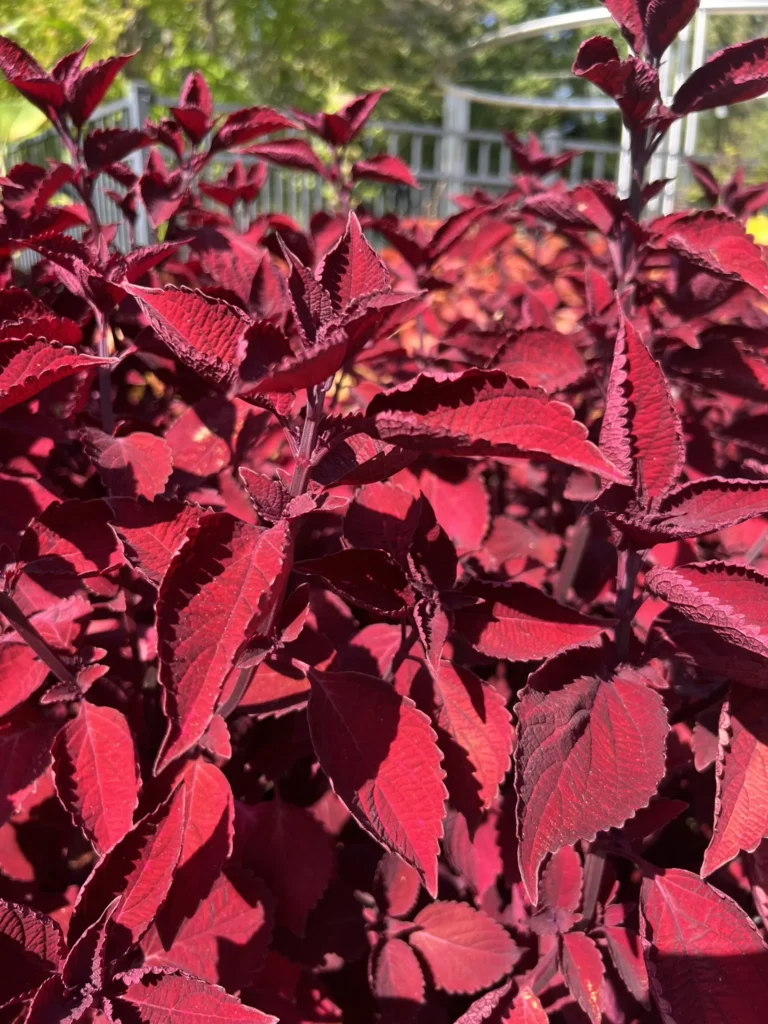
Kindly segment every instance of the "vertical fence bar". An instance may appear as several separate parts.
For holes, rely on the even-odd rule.
[[[470,118],[470,106],[468,98],[449,88],[444,92],[443,107],[443,131],[440,169],[447,196],[463,192],[466,173],[466,136],[469,130]],[[440,212],[445,213],[455,209],[455,205],[445,196],[440,205],[445,208]]]
[[[131,81],[129,87],[127,113],[127,128],[141,129],[149,115],[152,101],[152,92],[146,83],[138,81]],[[137,215],[135,227],[135,241],[138,246],[145,246],[150,244],[155,238],[154,232],[149,222],[146,210],[143,203],[139,202],[137,206]],[[142,148],[129,155],[128,162],[135,174],[139,177],[143,174],[145,163],[145,152]]]

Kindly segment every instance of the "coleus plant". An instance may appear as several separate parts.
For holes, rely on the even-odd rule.
[[[319,116],[251,107],[218,120],[203,76],[190,74],[170,115],[139,130],[88,129],[88,119],[127,57],[82,68],[85,48],[47,71],[9,40],[0,46],[5,77],[46,112],[62,142],[62,161],[12,168],[3,180],[0,388],[2,590],[0,596],[0,1019],[32,1022],[350,1021],[478,1024],[759,1022],[765,1017],[768,907],[768,413],[768,267],[741,222],[765,191],[735,178],[724,188],[695,168],[713,207],[644,221],[643,206],[665,184],[645,180],[650,156],[676,118],[766,92],[766,39],[717,53],[670,98],[659,95],[658,65],[696,3],[608,3],[634,54],[623,59],[607,38],[583,43],[573,70],[616,98],[632,140],[633,186],[626,200],[600,180],[568,188],[551,177],[568,162],[509,135],[519,172],[504,196],[466,195],[443,223],[411,223],[354,210],[356,179],[411,182],[406,168],[354,149],[380,91]],[[265,182],[265,161],[321,175],[330,186],[331,208],[304,228],[277,214],[242,218]],[[164,241],[123,254],[93,205],[105,174],[129,223],[142,203]],[[136,148],[148,151],[140,177],[122,162]],[[13,260],[26,247],[41,257],[28,275]],[[364,233],[371,226],[386,243],[377,253]]]

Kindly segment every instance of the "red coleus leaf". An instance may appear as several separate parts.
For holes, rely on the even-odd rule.
[[[211,142],[211,152],[217,151],[243,145],[256,138],[275,132],[297,128],[296,124],[271,108],[256,106],[239,110],[227,116]]]
[[[684,451],[681,426],[661,367],[653,358],[632,324],[621,312],[620,328],[615,347],[606,400],[606,408],[600,433],[600,447],[605,456],[624,473],[632,476],[636,491],[649,503],[653,503],[666,494],[677,480],[683,463]]]
[[[418,483],[422,493],[432,507],[437,521],[454,545],[460,555],[480,548],[490,526],[489,496],[482,474],[479,469],[467,464],[458,472],[454,463],[449,467],[438,463],[434,467],[435,471],[426,468],[419,475]]]
[[[708,627],[730,644],[761,657],[768,657],[768,579],[748,566],[712,561],[703,563],[691,563],[672,570],[657,565],[646,577],[646,584],[651,591],[664,599],[687,618]]]
[[[609,625],[587,617],[558,603],[535,588],[526,584],[513,582],[503,584],[475,581],[464,590],[468,597],[476,598],[476,603],[458,609],[455,613],[455,629],[474,647],[483,654],[512,661],[528,661],[550,657],[566,649],[586,643],[598,636]]]
[[[58,734],[53,748],[55,781],[59,798],[99,853],[103,854],[113,847],[131,828],[138,799],[139,781],[133,738],[125,717],[114,708],[101,707],[84,700],[79,706],[77,715]]]
[[[138,822],[121,841],[101,858],[78,894],[70,921],[68,933],[69,943],[75,941],[93,924],[97,921],[116,896],[121,898],[112,916],[113,925],[119,925],[120,944],[124,948],[138,941],[150,925],[169,891],[178,862],[183,838],[183,801],[177,789],[170,797]]]
[[[606,6],[621,29],[622,33],[636,54],[643,55],[646,51],[652,57],[658,60],[682,30],[692,19],[699,5],[699,0],[606,0]]]
[[[155,331],[162,340],[180,360],[212,384],[225,389],[235,383],[236,366],[242,355],[243,338],[250,321],[239,308],[223,301],[186,288],[167,287],[163,289],[153,289],[130,285],[124,289],[135,298]]]
[[[763,95],[768,89],[768,39],[761,38],[727,47],[717,52],[700,67],[696,68],[675,94],[671,108],[673,113],[679,116],[745,101]]]
[[[197,1024],[202,1019],[215,1024],[230,1022],[237,1024],[277,1024],[279,1019],[246,1005],[220,987],[179,972],[152,970],[144,974],[140,980],[130,982],[119,998],[113,999],[118,1018],[149,1024]]]
[[[21,709],[0,722],[0,823],[4,823],[18,810],[26,796],[51,763],[51,745],[59,725],[56,720],[30,714]]]
[[[406,573],[394,559],[384,551],[376,549],[366,551],[347,549],[322,557],[297,563],[296,571],[303,574],[319,576],[336,593],[353,604],[382,615],[394,618],[402,617],[412,600]]]
[[[763,258],[762,250],[757,245],[740,222],[726,213],[717,211],[704,211],[675,216],[656,222],[656,228],[664,245],[678,253],[696,266],[708,272],[734,280],[740,280],[768,295],[768,267]]]
[[[404,566],[420,519],[420,509],[417,498],[408,490],[391,482],[378,482],[365,485],[359,490],[347,511],[344,523],[345,538],[356,548],[379,548],[387,552],[400,564]]]
[[[445,992],[470,994],[498,981],[511,970],[519,954],[517,946],[503,927],[483,912],[463,903],[436,901],[418,913],[413,922],[417,929],[409,935],[409,941],[425,960],[435,986]]]
[[[79,127],[85,123],[99,104],[117,75],[135,54],[128,54],[99,61],[81,72],[67,90],[68,110],[74,124]]]
[[[509,1012],[503,1019],[503,1024],[548,1024],[549,1018],[538,998],[530,988],[523,986],[515,999],[514,1004]]]
[[[740,850],[753,852],[768,833],[768,723],[766,719],[765,698],[759,691],[735,684],[721,713],[716,772],[717,788],[712,839],[705,853],[701,872],[703,876],[709,875],[738,854]]]
[[[559,391],[579,381],[587,373],[587,367],[580,353],[570,338],[555,331],[539,328],[530,328],[514,335],[497,351],[492,360],[493,367],[502,370],[510,376],[524,380],[530,386],[540,388],[549,394]]]
[[[385,852],[377,867],[375,882],[375,891],[379,905],[392,917],[404,917],[411,911],[418,897],[421,887],[421,882],[417,871],[395,854]]]
[[[110,509],[102,500],[93,500],[86,503],[73,499],[65,502],[49,505],[31,524],[22,538],[19,553],[19,558],[28,574],[38,576],[59,575],[85,577],[95,576],[121,564],[122,559],[116,537],[109,527]]]
[[[405,162],[398,157],[385,154],[380,154],[369,158],[356,161],[353,165],[351,171],[353,180],[367,179],[388,183],[405,185],[415,188],[420,187],[411,170]]]
[[[0,899],[0,953],[2,957],[3,969],[0,979],[0,1006],[32,994],[45,980],[48,976],[57,972],[63,959],[64,949],[61,932],[57,924],[48,917],[32,909]]]
[[[92,356],[65,345],[38,340],[33,342],[9,357],[0,370],[0,412],[26,401],[39,393],[50,385],[77,374],[112,365],[115,360]]]
[[[163,492],[172,471],[172,453],[164,439],[153,434],[138,432],[122,437],[112,437],[93,427],[84,433],[84,443],[87,452],[94,462],[104,485],[112,496],[141,497],[151,500]]]
[[[391,938],[383,942],[373,954],[372,985],[374,995],[380,1000],[397,1000],[409,1003],[423,1003],[425,995],[425,980],[418,958],[411,947],[403,939]]]
[[[174,556],[186,540],[191,529],[197,525],[204,512],[200,507],[173,500],[155,500],[150,503],[129,498],[109,498],[110,520],[129,558],[143,577],[158,585],[167,571]]]
[[[641,910],[652,995],[664,1019],[681,1024],[724,1024],[736,1020],[749,1024],[759,1024],[763,1017],[768,988],[768,949],[752,921],[735,902],[688,871],[672,868],[642,881]]]
[[[180,850],[170,890],[155,922],[164,945],[169,946],[185,919],[195,914],[201,901],[207,897],[232,851],[234,809],[232,792],[227,780],[219,768],[200,756],[183,763],[178,776],[182,784],[175,789],[176,799],[182,806]]]
[[[628,990],[641,1005],[647,1008],[649,1004],[649,989],[648,974],[639,934],[632,929],[621,926],[613,926],[605,924],[601,930],[606,942],[607,951],[617,971]]]
[[[510,716],[501,695],[467,669],[442,659],[434,673],[421,672],[414,681],[412,694],[418,705],[432,718],[445,759],[448,787],[451,792],[453,774],[466,774],[465,763],[467,758],[474,781],[471,788],[478,787],[477,798],[482,809],[489,808],[510,766],[513,737]]]
[[[334,856],[329,837],[322,826],[307,810],[278,800],[251,805],[238,804],[236,830],[236,854],[241,863],[265,882],[276,900],[276,916],[278,921],[299,935],[304,935],[307,916],[316,905],[327,888],[334,870]]]
[[[320,765],[359,824],[384,846],[420,871],[428,891],[434,895],[437,888],[437,851],[442,832],[445,792],[439,754],[429,720],[408,697],[401,697],[389,682],[355,672],[314,672],[310,673],[312,688],[308,711],[312,740]]]
[[[541,880],[540,903],[545,907],[558,911],[563,911],[571,915],[577,910],[581,900],[583,877],[582,865],[578,854],[573,847],[563,847],[552,855],[543,872]]]
[[[518,723],[518,745],[515,756],[517,766],[519,861],[525,889],[533,903],[538,899],[538,870],[545,854],[582,839],[592,839],[598,831],[620,826],[651,799],[664,773],[667,721],[662,698],[630,669],[619,669],[609,681],[590,674],[600,662],[598,649],[578,649],[549,662],[530,677],[516,708]]]
[[[312,172],[324,177],[326,173],[326,168],[319,159],[310,145],[303,139],[291,139],[275,140],[270,142],[257,144],[244,151],[247,155],[255,157],[277,165],[299,170]]]
[[[598,36],[587,40],[580,46],[572,68],[574,74],[587,80],[615,100],[622,113],[624,121],[629,127],[636,127],[644,123],[659,97],[659,81],[656,69],[643,61],[631,56],[622,62],[613,40]]]
[[[325,256],[319,267],[317,276],[320,283],[330,297],[333,308],[340,311],[345,310],[353,300],[360,300],[390,289],[390,275],[384,263],[364,236],[357,215],[351,213],[344,233],[337,243]]]
[[[270,896],[262,883],[246,871],[229,866],[217,878],[209,894],[203,899],[192,916],[183,921],[168,948],[164,946],[158,931],[153,926],[142,941],[144,963],[150,966],[181,969],[207,982],[221,985],[229,991],[238,990],[252,983],[260,968],[271,938]]]
[[[610,480],[625,481],[625,474],[609,462],[586,437],[586,429],[575,420],[570,406],[548,399],[543,392],[519,386],[502,372],[471,369],[457,374],[421,375],[409,382],[375,397],[368,406],[367,415],[371,432],[380,439],[407,448],[444,455],[491,456],[528,456],[550,458],[596,473]]]
[[[661,500],[654,515],[635,518],[620,515],[616,518],[618,525],[645,546],[667,541],[695,537],[721,530],[754,517],[768,514],[768,482],[744,479],[729,480],[721,477],[711,477],[683,484],[675,488]]]
[[[592,938],[581,932],[571,932],[563,936],[560,957],[561,967],[567,986],[593,1024],[600,1024],[603,1018],[601,992],[604,975],[603,961],[599,950]]]
[[[24,642],[19,641],[18,637],[12,635],[3,638],[0,642],[0,717],[5,716],[38,690],[48,676],[49,669]]]
[[[242,642],[257,633],[268,635],[292,562],[292,528],[285,520],[265,532],[223,513],[205,517],[190,532],[189,538],[174,557],[160,588],[157,614],[160,661],[160,681],[163,687],[168,730],[157,764],[157,772],[192,747],[204,734]]]
[[[83,150],[86,163],[91,170],[96,171],[122,160],[131,153],[149,145],[151,140],[145,132],[139,129],[105,128],[89,132],[83,143]]]

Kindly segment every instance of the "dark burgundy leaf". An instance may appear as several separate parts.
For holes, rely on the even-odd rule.
[[[421,872],[427,890],[434,895],[437,888],[437,851],[442,832],[445,792],[439,754],[429,720],[408,697],[401,697],[388,682],[355,672],[311,672],[312,691],[308,713],[311,736],[319,761],[337,793],[363,828],[382,844]]]

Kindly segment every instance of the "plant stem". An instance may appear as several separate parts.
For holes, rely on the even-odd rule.
[[[322,418],[324,398],[327,388],[324,384],[308,389],[305,415],[296,462],[289,490],[292,497],[303,494],[307,487],[313,462],[313,457],[318,438]]]
[[[76,677],[63,663],[44,640],[25,614],[19,607],[10,594],[6,593],[0,593],[0,611],[21,637],[34,652],[62,682],[76,685]]]
[[[606,860],[604,851],[595,849],[593,843],[585,858],[583,892],[583,905],[582,909],[583,919],[589,927],[594,921],[598,898],[600,892]]]
[[[588,516],[583,516],[575,526],[556,581],[554,586],[553,595],[556,601],[562,603],[566,601],[573,582],[577,574],[589,540],[590,530],[590,521]]]
[[[633,549],[626,549],[619,552],[616,591],[616,614],[618,621],[615,632],[617,658],[620,662],[626,660],[629,654],[629,647],[634,607],[634,594],[637,576],[642,562],[641,554]]]

